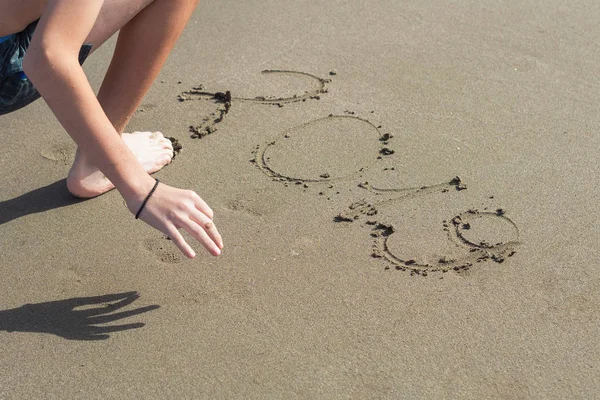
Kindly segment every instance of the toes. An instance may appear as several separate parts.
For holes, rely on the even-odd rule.
[[[168,138],[167,140],[166,138],[161,140],[161,144],[164,149],[168,149],[172,150],[173,148],[172,143]]]
[[[150,139],[153,140],[159,140],[164,139],[164,135],[160,132],[156,131],[158,132],[152,132],[150,135]]]
[[[165,154],[169,155],[170,158],[173,158],[175,154],[173,149],[172,146],[164,146],[160,149],[159,153],[161,154]]]
[[[168,154],[164,154],[160,156],[159,161],[162,165],[166,165],[170,163],[172,161],[172,157]]]

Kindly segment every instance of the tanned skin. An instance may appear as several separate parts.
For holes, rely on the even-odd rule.
[[[170,142],[159,132],[122,133],[127,124],[156,77],[198,3],[197,0],[0,0],[0,37],[19,32],[32,22],[40,19],[23,62],[24,70],[64,128],[78,146],[76,157],[66,182],[70,192],[79,197],[94,197],[114,188],[122,195],[130,211],[135,214],[156,182],[149,174],[158,170],[171,161],[173,152]],[[185,229],[213,255],[220,255],[223,241],[213,221],[213,211],[195,192],[171,187],[161,182],[141,213],[140,219],[169,236],[186,256],[193,258],[196,254],[178,230]],[[79,48],[85,43],[93,44],[95,50],[118,30],[119,35],[114,55],[97,97],[94,93],[78,61]]]

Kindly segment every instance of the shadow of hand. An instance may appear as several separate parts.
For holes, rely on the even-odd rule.
[[[34,304],[26,304],[18,308],[0,311],[0,331],[17,332],[33,332],[54,334],[69,340],[101,340],[109,338],[109,333],[139,328],[145,325],[144,323],[135,323],[118,325],[102,326],[96,325],[112,322],[159,308],[159,305],[152,305],[132,310],[112,313],[134,302],[140,295],[136,292],[122,293],[91,297],[78,298]],[[78,310],[76,308],[85,306],[86,308]]]

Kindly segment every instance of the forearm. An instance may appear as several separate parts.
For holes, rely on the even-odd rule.
[[[78,146],[115,186],[132,208],[131,202],[136,202],[152,185],[154,181],[145,171],[120,137],[101,107],[86,77],[75,56],[63,51],[50,52],[46,51],[27,55],[25,66],[26,72],[59,121]]]

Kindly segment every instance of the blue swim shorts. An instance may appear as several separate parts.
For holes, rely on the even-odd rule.
[[[0,37],[0,115],[6,114],[20,109],[40,98],[40,95],[32,83],[26,76],[23,71],[22,64],[23,60],[38,22],[37,20],[29,25],[21,32],[4,37]],[[92,45],[86,44],[82,46],[79,55],[79,61],[81,65],[91,52]]]

